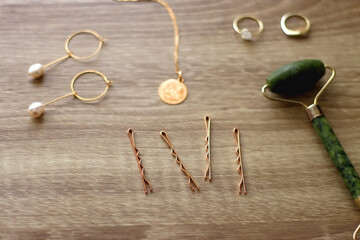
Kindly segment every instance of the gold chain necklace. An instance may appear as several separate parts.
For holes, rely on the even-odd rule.
[[[187,87],[184,83],[184,80],[182,76],[182,72],[179,67],[178,59],[179,59],[178,55],[179,49],[179,31],[178,26],[175,15],[173,11],[169,5],[165,1],[159,0],[114,0],[120,2],[155,2],[160,4],[165,7],[169,14],[171,18],[174,28],[174,58],[175,68],[178,78],[176,79],[169,79],[163,82],[159,87],[158,92],[160,99],[164,102],[168,104],[175,105],[184,102],[187,97],[188,93]]]

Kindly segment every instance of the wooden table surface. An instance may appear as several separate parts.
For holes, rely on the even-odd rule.
[[[189,92],[188,99],[182,105],[174,106],[163,104],[157,94],[158,86],[166,79],[176,77],[173,62],[173,28],[166,10],[157,3],[118,3],[107,0],[60,0],[48,1],[2,0],[0,4],[0,48],[1,54],[0,75],[0,239],[247,239],[309,239],[314,240],[351,239],[353,231],[360,222],[360,214],[302,108],[265,99],[260,90],[266,78],[272,71],[286,63],[305,58],[318,58],[337,69],[337,77],[319,101],[322,108],[356,168],[360,170],[360,81],[360,2],[356,0],[308,0],[304,1],[282,0],[263,1],[207,0],[167,0],[175,11],[180,30],[180,64]],[[27,107],[34,101],[46,102],[70,92],[70,81],[77,73],[87,69],[94,69],[102,72],[114,82],[106,97],[95,103],[85,103],[71,97],[48,106],[45,115],[37,121],[28,116]],[[38,62],[45,64],[65,54],[64,42],[69,34],[84,29],[92,29],[108,39],[100,55],[87,61],[67,60],[48,69],[42,80],[32,80],[27,74],[28,66]],[[292,39],[285,36],[280,29],[280,17],[290,11],[306,14],[313,23],[309,38]],[[265,27],[263,34],[252,42],[245,42],[232,30],[232,21],[239,14],[254,14],[263,20]],[[233,127],[239,127],[242,134],[243,157],[248,191],[246,196],[238,196],[237,189],[239,179],[235,154],[235,143],[232,133]],[[162,130],[166,130],[182,160],[201,188],[200,192],[191,192],[183,175],[158,132]],[[130,127],[134,129],[137,145],[141,152],[147,176],[155,191],[148,195],[144,194],[138,168],[126,131]],[[212,117],[212,147],[213,183],[203,181],[205,166],[205,135],[204,114]],[[103,91],[104,83],[90,76],[79,81],[78,92],[88,97]],[[72,45],[76,53],[87,53],[95,47],[96,40],[81,36]],[[253,22],[243,22],[252,29]]]

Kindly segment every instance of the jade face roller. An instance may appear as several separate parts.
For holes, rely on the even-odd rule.
[[[348,157],[328,122],[322,113],[318,105],[318,100],[321,95],[335,77],[335,69],[329,66],[325,65],[319,60],[301,60],[296,62],[291,63],[280,68],[275,71],[267,78],[266,83],[262,88],[262,92],[265,97],[273,100],[280,101],[302,105],[306,110],[313,126],[316,132],[319,136],[329,155],[339,172],[345,184],[350,191],[356,205],[360,208],[360,179],[358,174]],[[310,89],[312,86],[324,76],[326,69],[330,69],[332,73],[329,79],[315,97],[313,103],[309,106],[299,101],[285,99],[268,95],[266,90],[269,89],[271,92],[288,96],[291,94],[295,94],[303,92]]]

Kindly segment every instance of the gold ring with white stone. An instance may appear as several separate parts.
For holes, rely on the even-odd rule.
[[[299,14],[293,13],[285,13],[281,19],[281,28],[286,35],[292,37],[299,37],[307,35],[307,34],[309,31],[311,26],[311,22],[309,18],[307,16]],[[291,17],[296,17],[300,18],[304,20],[306,24],[305,27],[300,28],[295,30],[294,29],[290,29],[286,26],[286,22],[289,18],[293,18]]]
[[[248,41],[252,40],[253,36],[256,36],[263,32],[264,28],[264,25],[262,21],[258,18],[254,16],[239,16],[235,18],[233,22],[233,27],[236,32],[240,34],[243,39]],[[238,25],[240,21],[245,20],[243,19],[248,19],[256,21],[259,27],[258,31],[254,33],[250,32],[250,30],[246,28],[244,28],[240,29]]]

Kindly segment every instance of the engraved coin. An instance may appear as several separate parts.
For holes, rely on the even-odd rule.
[[[178,80],[172,79],[170,79],[165,81],[159,86],[158,93],[162,101],[168,104],[174,105],[182,103],[187,97],[188,93],[186,85]]]

